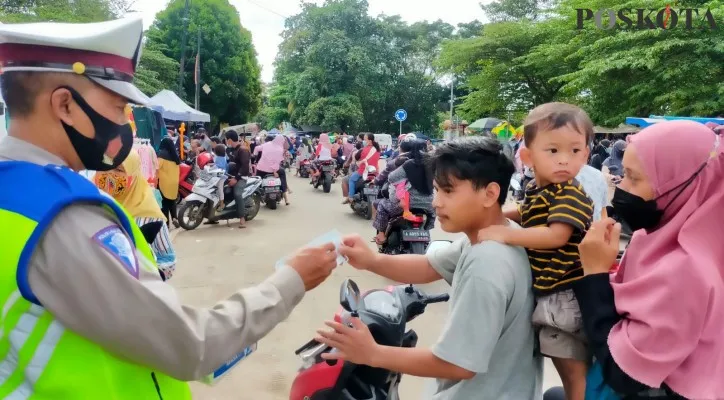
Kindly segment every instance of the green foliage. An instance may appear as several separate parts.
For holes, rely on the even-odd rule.
[[[367,12],[367,2],[363,0],[327,0],[324,5],[304,4],[300,13],[288,19],[276,63],[275,81],[271,90],[268,104],[260,115],[276,125],[283,118],[297,124],[318,125],[327,130],[361,130],[377,132],[396,132],[399,126],[393,116],[396,109],[404,108],[409,112],[404,130],[419,130],[429,132],[438,128],[437,112],[446,99],[446,90],[437,83],[440,77],[434,65],[443,41],[454,36],[455,27],[441,21],[407,24],[397,16],[370,17]],[[468,34],[481,30],[477,24],[466,26]]]
[[[76,0],[72,2],[65,0],[0,0],[0,21],[7,23],[40,22],[52,21],[57,22],[96,22],[108,20],[119,17],[129,10],[133,2],[128,0]]]
[[[637,8],[664,9],[668,3],[662,0],[618,2],[615,6],[604,0],[562,0],[558,2],[541,2],[525,0],[500,0],[483,8],[495,22],[485,26],[480,36],[453,40],[445,43],[437,65],[458,75],[468,93],[459,107],[464,117],[470,120],[490,116],[505,118],[510,111],[516,117],[538,104],[553,101],[567,101],[583,106],[597,124],[613,126],[623,123],[626,116],[646,116],[653,114],[711,116],[724,114],[724,11],[720,0],[679,2],[672,8],[698,8],[701,15],[708,7],[720,25],[718,30],[699,29],[700,20],[693,21],[697,29],[685,30],[683,16],[679,16],[679,26],[673,29],[638,30],[621,27],[610,30],[597,29],[592,21],[585,22],[583,30],[576,30],[576,8],[607,9]]]
[[[213,115],[214,121],[228,122],[232,125],[245,123],[258,112],[261,105],[261,93],[260,70],[252,43],[250,32],[242,27],[236,9],[226,0],[196,0],[191,3],[189,14],[187,45],[183,51],[186,56],[182,98],[189,100],[194,99],[195,87],[193,74],[197,44],[197,33],[201,31],[201,85],[208,84],[211,89],[210,95],[200,92],[200,109]],[[183,21],[185,0],[172,0],[166,9],[157,14],[155,22],[149,31],[147,45],[173,60],[180,60],[182,52],[181,45],[184,26]],[[159,76],[163,76],[162,83],[169,89],[177,89],[177,83],[173,82],[179,75]]]
[[[142,91],[149,96],[153,96],[164,89],[173,88],[177,87],[179,68],[179,62],[165,55],[164,52],[170,51],[167,45],[153,35],[158,35],[158,31],[147,32],[147,38],[142,51],[140,61],[134,79],[134,84]]]

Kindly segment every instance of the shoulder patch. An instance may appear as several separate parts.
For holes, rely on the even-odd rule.
[[[131,241],[119,226],[109,226],[96,233],[93,238],[102,248],[108,252],[121,263],[134,278],[138,279],[139,275],[139,263],[134,246]]]

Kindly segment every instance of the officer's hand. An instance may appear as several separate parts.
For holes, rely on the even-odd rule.
[[[360,235],[354,234],[343,237],[340,254],[348,258],[348,263],[357,269],[364,270],[370,270],[378,261],[378,253],[373,252],[372,250]]]
[[[337,266],[336,260],[337,256],[336,250],[333,243],[329,243],[322,246],[316,247],[303,248],[297,251],[289,260],[287,264],[295,270],[303,280],[305,288],[308,291],[313,289],[323,282]]]

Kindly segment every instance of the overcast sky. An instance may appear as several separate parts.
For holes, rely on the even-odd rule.
[[[281,39],[280,35],[284,28],[284,19],[299,12],[300,0],[230,0],[231,4],[235,6],[239,12],[242,25],[252,33],[254,43],[262,69],[262,81],[271,82],[273,77],[273,64]],[[375,16],[384,13],[390,15],[401,15],[405,21],[410,22],[441,19],[453,25],[463,22],[468,22],[476,19],[483,20],[484,18],[479,4],[482,0],[368,0],[370,7],[370,14]],[[147,28],[152,24],[156,13],[165,8],[169,0],[137,0],[133,9],[142,13],[144,17],[144,23]],[[306,0],[320,5],[324,0]]]

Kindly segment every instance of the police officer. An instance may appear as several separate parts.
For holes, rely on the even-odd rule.
[[[85,169],[103,171],[119,166],[132,149],[132,132],[123,108],[128,102],[141,103],[147,98],[131,84],[141,49],[142,25],[140,17],[93,24],[0,24],[0,86],[10,114],[9,136],[0,140],[0,306],[3,330],[0,334],[0,399],[187,399],[191,397],[187,381],[203,378],[267,334],[299,303],[305,293],[325,280],[336,265],[333,244],[299,250],[285,266],[259,285],[238,291],[209,309],[184,306],[174,288],[161,281],[151,253],[138,227],[123,208],[74,171]]]

